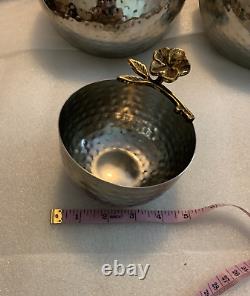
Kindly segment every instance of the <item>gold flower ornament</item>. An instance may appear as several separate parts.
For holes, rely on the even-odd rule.
[[[182,49],[176,48],[161,48],[154,52],[152,60],[149,71],[144,64],[138,61],[133,59],[129,59],[128,61],[131,67],[135,73],[140,76],[126,75],[122,75],[117,78],[122,81],[127,83],[131,83],[142,84],[147,85],[159,90],[167,96],[176,106],[176,112],[180,113],[185,116],[188,120],[193,121],[195,117],[189,109],[183,105],[177,97],[167,88],[162,84],[164,82],[171,83],[177,80],[179,77],[187,75],[190,71],[191,67],[186,57],[185,53]],[[152,78],[151,75],[158,77],[155,79]]]
[[[181,49],[175,48],[169,49],[171,48],[162,48],[160,49],[155,51],[153,55],[153,59],[151,63],[150,70],[151,74],[162,78],[164,82],[171,83],[178,79],[178,77],[187,75],[190,71],[191,67],[186,57],[185,52]]]

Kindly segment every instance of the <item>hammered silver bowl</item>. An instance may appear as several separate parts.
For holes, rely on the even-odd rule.
[[[250,0],[200,0],[200,9],[205,29],[208,36],[213,45],[215,46],[218,51],[231,60],[245,67],[250,68]]]
[[[170,24],[181,9],[185,0],[87,0],[40,0],[45,11],[49,14],[50,18],[62,36],[74,46],[83,50],[91,54],[109,57],[119,57],[130,56],[143,51],[156,44],[166,33]]]
[[[117,80],[107,80],[88,85],[74,93],[66,102],[62,108],[59,119],[59,130],[63,162],[70,177],[77,183],[99,200],[115,205],[130,206],[147,202],[155,198],[167,190],[185,170],[191,161],[194,155],[196,140],[194,127],[192,122],[175,112],[175,105],[163,94],[158,90],[144,85],[126,84]]]

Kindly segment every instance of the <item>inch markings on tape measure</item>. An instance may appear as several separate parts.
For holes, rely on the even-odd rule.
[[[156,223],[163,223],[172,224],[184,222],[187,222],[207,213],[217,208],[226,207],[230,206],[237,208],[243,212],[250,217],[250,213],[242,207],[236,205],[230,204],[215,204],[210,206],[198,209],[188,210],[154,210],[132,209],[87,209],[51,209],[51,224],[91,224],[124,223],[149,223],[147,222]]]
[[[216,204],[205,207],[191,210],[155,210],[133,209],[52,209],[50,215],[50,220],[51,224],[104,224],[127,223],[150,223],[173,224],[177,223],[188,222],[218,208],[227,207],[233,207],[239,209],[250,218],[250,213],[240,206],[232,204]],[[250,276],[250,260],[235,265],[221,273],[217,275],[207,283],[208,284],[195,295],[197,296],[216,296],[220,295],[243,279]]]

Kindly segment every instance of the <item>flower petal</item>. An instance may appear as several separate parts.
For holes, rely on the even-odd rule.
[[[190,72],[191,68],[190,64],[189,64],[188,60],[185,60],[181,61],[173,67],[178,70],[180,76],[184,76],[188,74]]]
[[[161,48],[155,51],[153,57],[154,60],[157,61],[162,64],[162,65],[167,63],[168,56],[170,51],[170,49],[166,47],[167,48]]]
[[[166,67],[157,61],[155,60],[153,60],[150,66],[150,73],[154,75],[160,75],[158,74],[165,70]]]
[[[165,81],[169,83],[173,82],[178,79],[179,75],[179,73],[177,69],[169,68],[167,68],[164,72],[163,74],[162,72],[162,77],[164,80]]]
[[[186,60],[186,56],[184,51],[182,49],[176,48],[172,48],[169,53],[168,60],[168,65],[174,65],[178,63],[183,60]]]

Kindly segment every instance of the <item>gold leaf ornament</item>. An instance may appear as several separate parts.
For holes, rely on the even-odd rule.
[[[130,75],[122,75],[118,77],[118,80],[129,83],[137,83],[144,82],[146,81],[142,78],[136,76]]]
[[[133,59],[130,59],[128,60],[129,64],[135,73],[144,78],[144,79],[148,79],[149,77],[149,73],[147,67],[142,63],[138,61]]]

